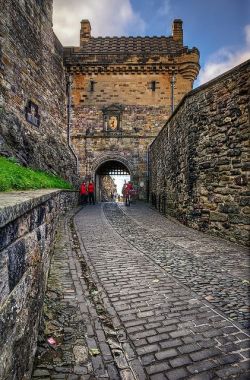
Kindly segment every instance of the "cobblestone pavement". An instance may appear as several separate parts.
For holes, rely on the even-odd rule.
[[[32,379],[37,380],[41,379],[46,380],[56,379],[71,380],[120,379],[115,361],[111,353],[110,346],[106,343],[109,338],[115,346],[117,333],[113,328],[109,315],[105,311],[97,289],[91,278],[90,272],[80,251],[77,237],[74,231],[71,220],[74,212],[63,219],[59,228],[51,264],[44,306],[42,322],[38,342],[38,347],[35,360]]]
[[[246,306],[246,272],[246,253],[244,249],[186,228],[167,219],[145,206],[138,204],[126,209],[110,203],[82,208],[75,216],[73,225],[69,216],[62,225],[51,268],[44,314],[45,325],[40,335],[38,352],[33,379],[61,379],[74,380],[97,379],[145,379],[160,380],[190,379],[194,380],[225,379],[249,379],[249,336],[240,324],[228,319],[223,308],[223,299],[227,304],[229,295],[232,309],[240,322],[246,323],[246,314],[238,314],[234,302],[242,308]],[[56,342],[54,346],[48,343],[48,337],[54,337]],[[239,297],[233,297],[232,287],[236,287]],[[224,289],[224,295],[216,294]],[[214,299],[221,302],[211,303]]]
[[[179,280],[211,303],[215,305],[231,319],[238,322],[245,328],[250,328],[250,313],[249,270],[250,270],[248,249],[188,228],[161,215],[144,204],[139,204],[130,208],[122,206],[118,209],[107,205],[104,210],[106,215],[113,226],[119,234],[128,239],[133,246],[139,249]]]

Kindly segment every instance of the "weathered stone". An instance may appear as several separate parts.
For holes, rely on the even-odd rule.
[[[48,0],[38,1],[28,0],[24,2],[20,1],[4,2],[1,6],[1,16],[2,26],[1,31],[4,35],[0,42],[1,59],[3,63],[0,67],[0,87],[1,99],[0,122],[0,154],[9,157],[14,157],[22,164],[52,172],[71,181],[76,181],[76,161],[67,143],[66,135],[67,131],[66,110],[65,72],[63,66],[63,48],[54,34],[52,27],[52,1]]]
[[[68,191],[38,190],[40,191],[1,193],[0,198],[0,236],[8,224],[8,232],[13,228],[14,234],[10,233],[6,243],[7,247],[0,252],[0,289],[1,293],[0,302],[1,315],[0,354],[0,378],[17,377],[29,377],[32,367],[32,363],[35,350],[38,330],[38,325],[43,302],[44,293],[50,258],[50,249],[54,241],[55,231],[59,215],[77,202],[78,194]],[[33,219],[34,215],[38,216],[35,224]],[[43,369],[44,377],[49,375]],[[42,377],[41,373],[35,377]],[[5,280],[5,286],[1,283]],[[58,328],[54,324],[53,329]],[[25,228],[20,227],[24,224]]]
[[[83,346],[78,345],[73,347],[73,352],[75,359],[76,363],[79,364],[84,364],[88,359],[88,349],[84,346]]]
[[[235,156],[240,156],[242,152],[243,151],[239,148],[237,148],[229,150],[227,154],[232,157]]]
[[[238,204],[234,203],[223,203],[225,204],[220,204],[218,210],[219,208],[219,212],[228,214],[229,213],[235,213],[239,212],[239,208]]]
[[[245,206],[242,210],[243,213],[246,214],[250,214],[250,208],[248,205],[246,208]]]
[[[223,222],[227,221],[228,217],[228,216],[222,213],[216,212],[210,212],[210,221],[217,222],[217,221],[222,222]]]
[[[250,223],[250,217],[246,216],[246,215],[230,214],[229,217],[229,221],[234,224],[240,224],[249,225]]]
[[[240,197],[240,198],[239,202],[240,206],[250,206],[250,196],[246,197]]]
[[[74,373],[79,375],[83,374],[83,375],[88,373],[88,371],[86,367],[85,366],[81,366],[77,365],[78,366],[74,366],[73,371],[74,369]]]
[[[203,231],[207,230],[243,244],[250,244],[244,230],[247,220],[242,208],[249,205],[249,193],[247,193],[247,176],[241,173],[248,168],[248,148],[245,142],[249,134],[248,121],[248,111],[245,92],[249,86],[249,60],[225,74],[203,86],[192,91],[187,94],[149,148],[150,196],[151,202],[162,212],[177,217],[180,221]],[[202,210],[211,210],[209,217],[204,222]],[[195,205],[200,202],[200,211],[195,210]],[[200,123],[201,117],[207,123]],[[226,85],[230,81],[230,90]],[[241,96],[239,89],[244,89]],[[241,81],[244,76],[245,83]],[[230,220],[226,216],[230,214]],[[240,113],[240,117],[235,116]]]
[[[247,176],[245,175],[241,175],[235,178],[235,183],[240,186],[246,186],[248,182],[247,180]]]
[[[37,378],[36,377],[42,378],[46,377],[50,375],[49,371],[44,369],[37,369],[35,372],[34,370],[33,377]]]

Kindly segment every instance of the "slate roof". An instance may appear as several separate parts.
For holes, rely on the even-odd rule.
[[[160,36],[162,37],[98,37],[96,38],[92,37],[80,49],[81,53],[86,54],[102,54],[102,55],[106,53],[111,54],[134,54],[132,53],[140,54],[149,53],[174,54],[183,52],[187,51],[187,47],[184,47],[170,37]]]

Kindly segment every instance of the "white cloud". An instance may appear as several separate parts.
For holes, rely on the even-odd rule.
[[[219,50],[212,55],[211,56],[208,61],[201,70],[198,79],[198,84],[200,85],[210,80],[243,62],[250,59],[250,24],[245,26],[245,47],[237,51],[227,48],[223,48]]]
[[[161,5],[159,9],[157,11],[157,15],[161,17],[169,16],[170,10],[170,0],[164,0]]]
[[[54,17],[53,15],[54,30],[61,43],[65,46],[70,45],[79,46],[80,22],[83,19],[89,19],[92,29],[91,34],[94,36],[115,36],[127,35],[129,29],[134,28],[138,31],[138,34],[142,34],[145,28],[145,24],[139,13],[136,13],[133,9],[130,0],[54,0]]]

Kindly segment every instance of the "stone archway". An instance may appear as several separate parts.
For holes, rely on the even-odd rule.
[[[107,201],[111,200],[109,195],[115,190],[115,184],[112,180],[112,175],[114,176],[125,175],[129,176],[129,180],[133,176],[134,172],[133,167],[129,161],[119,154],[110,153],[99,156],[93,163],[92,166],[92,176],[95,180],[96,188],[96,200],[99,201],[105,200]]]
[[[117,152],[107,152],[105,153],[100,155],[92,162],[91,169],[91,173],[93,178],[94,178],[97,170],[102,164],[108,161],[116,161],[122,163],[128,170],[132,178],[135,174],[135,169],[133,163],[129,160]]]

